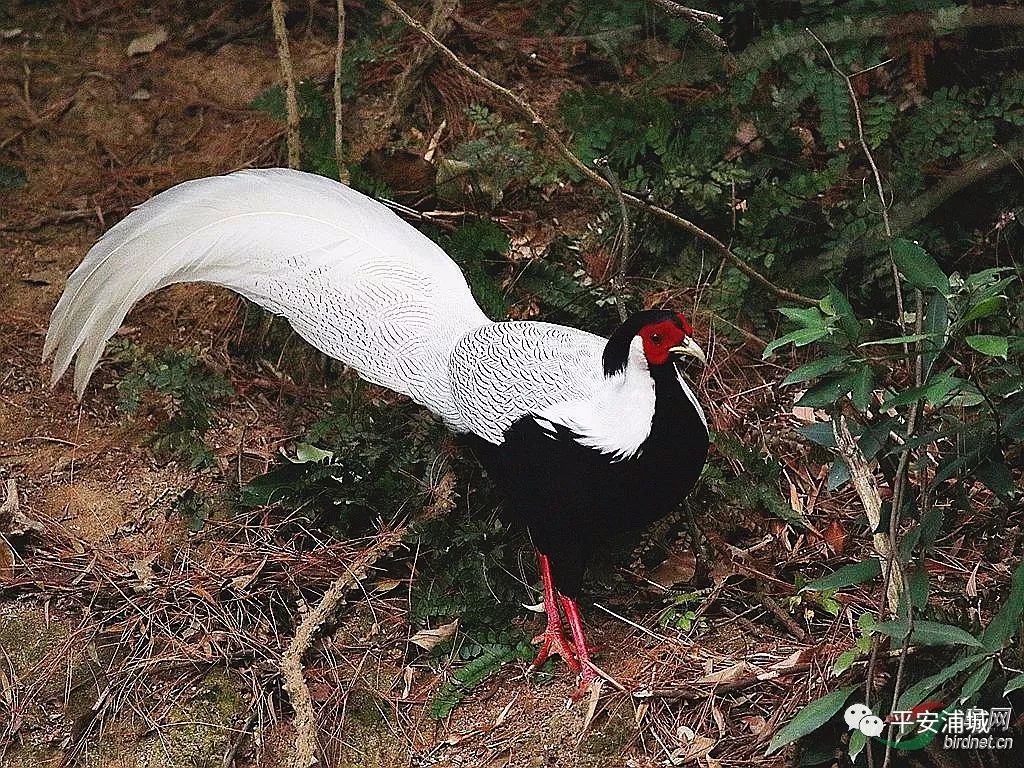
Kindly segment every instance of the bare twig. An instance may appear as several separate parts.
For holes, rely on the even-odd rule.
[[[628,207],[624,198],[618,177],[608,162],[608,157],[597,158],[594,162],[610,185],[620,208],[620,225],[615,238],[613,249],[617,257],[617,269],[612,281],[612,289],[616,299],[616,307],[621,321],[625,322],[628,316],[623,288],[623,284],[628,273],[632,255],[631,251],[630,224],[628,212]]]
[[[335,112],[335,130],[334,143],[335,157],[338,168],[339,181],[348,182],[348,173],[344,161],[342,116],[343,112],[342,83],[343,77],[343,57],[345,45],[345,11],[344,0],[337,0],[337,38],[335,54],[335,71],[333,92]]]
[[[685,19],[693,28],[698,37],[707,45],[722,52],[725,63],[730,73],[735,71],[736,61],[725,41],[708,27],[708,23],[719,23],[723,20],[722,16],[712,13],[683,6],[670,0],[649,0],[652,4],[656,5],[670,15]]]
[[[377,132],[381,141],[385,141],[391,128],[407,111],[415,95],[423,74],[431,64],[437,51],[429,45],[418,47],[395,82],[389,107]],[[458,10],[458,0],[433,0],[432,11],[426,29],[438,40],[443,39],[450,30]]]
[[[301,148],[300,129],[300,119],[297,98],[295,77],[289,47],[287,28],[285,24],[283,0],[271,0],[272,17],[282,78],[285,82],[286,92],[288,164],[292,168],[298,168],[300,164]]]
[[[751,676],[729,681],[715,685],[712,692],[717,695],[742,690],[766,682],[770,682],[809,671],[812,667],[812,662],[802,662],[780,669],[771,670]],[[640,700],[649,699],[684,699],[692,701],[708,698],[708,692],[695,685],[688,686],[656,688],[634,692],[633,697]]]
[[[758,590],[758,598],[764,607],[778,619],[786,628],[792,636],[799,640],[804,641],[808,639],[808,632],[798,625],[789,614],[776,600],[766,593]]]
[[[403,20],[411,28],[426,39],[457,69],[471,79],[487,88],[511,108],[525,117],[542,132],[546,140],[565,160],[592,183],[611,192],[611,185],[599,174],[575,156],[556,131],[548,126],[532,106],[508,89],[484,76],[463,62],[460,58],[419,22],[413,18],[394,0],[383,0],[384,4]],[[728,246],[692,222],[659,206],[651,204],[632,194],[624,192],[623,197],[631,205],[645,210],[683,230],[706,241],[743,273],[775,296],[809,306],[818,303],[814,299],[774,284],[731,250]]]
[[[513,35],[502,30],[490,28],[472,21],[456,13],[452,18],[463,30],[484,37],[509,41],[522,46],[557,45],[568,45],[584,42],[598,42],[603,44],[642,31],[643,27],[639,25],[627,26],[610,29],[600,30],[591,34],[555,36],[551,35],[543,36],[525,36]]]
[[[318,604],[305,616],[297,629],[294,637],[282,657],[280,667],[285,689],[295,712],[294,725],[295,730],[294,747],[289,764],[293,768],[309,768],[314,762],[317,743],[316,728],[310,692],[303,675],[302,658],[311,646],[314,636],[320,627],[330,619],[348,592],[364,578],[370,566],[399,543],[405,527],[381,533],[373,545],[362,552],[352,565],[332,583]]]
[[[916,431],[922,404],[920,398],[911,405],[905,424],[904,440],[893,484],[893,494],[888,526],[888,551],[885,556],[885,567],[883,577],[883,591],[888,596],[889,608],[893,615],[897,613],[901,596],[907,593],[906,575],[897,553],[901,515],[908,482],[908,471],[911,454],[909,441]],[[884,193],[881,175],[865,136],[860,106],[850,76],[839,68],[826,45],[808,29],[808,33],[821,47],[834,70],[845,82],[853,109],[860,146],[870,166],[880,204],[886,244],[897,303],[897,324],[904,336],[908,334],[901,281],[892,247],[893,231],[889,215],[889,205]],[[909,599],[905,599],[906,624],[902,638],[898,667],[890,708],[895,708],[900,694],[907,650],[914,625],[913,608]],[[903,342],[903,352],[910,366],[915,387],[922,386],[924,377],[921,342],[912,345]],[[867,705],[873,683],[878,653],[878,640],[874,639],[868,668],[865,702]],[[919,335],[923,329],[923,295],[919,289],[915,289],[915,331]],[[844,423],[833,424],[838,446],[840,429],[845,432],[846,451],[853,442]],[[887,740],[882,768],[888,768],[892,755],[891,743]],[[863,459],[857,446],[857,454],[844,457],[853,474],[852,460]],[[869,748],[867,757],[869,766],[873,765],[873,756]],[[873,530],[877,530],[877,524],[873,523]]]
[[[894,203],[890,211],[892,232],[896,234],[906,231],[923,220],[953,196],[1024,159],[1024,139],[1018,139],[996,147],[992,151],[965,163],[959,168],[950,172],[924,192],[902,203]],[[864,234],[860,240],[865,249],[871,249],[884,235],[884,226],[876,226]],[[838,261],[844,261],[854,248],[854,242],[844,242],[831,252],[831,257]]]
[[[903,335],[907,335],[903,294],[898,271],[891,248],[892,228],[889,216],[889,204],[886,198],[882,184],[882,178],[866,140],[859,103],[850,75],[840,69],[828,48],[807,27],[806,32],[817,41],[824,52],[834,72],[843,79],[849,93],[858,132],[859,143],[872,171],[872,176],[880,202],[883,222],[897,302],[897,321]],[[906,355],[909,351],[905,342],[903,348]]]
[[[877,481],[862,452],[849,430],[845,416],[839,415],[832,422],[837,452],[850,471],[851,482],[864,508],[872,535],[875,552],[887,563],[894,555],[894,549],[889,533],[881,530],[882,502]],[[887,592],[887,602],[890,610],[895,613],[897,609],[904,585],[901,567],[896,563],[893,570],[900,576],[893,579]]]

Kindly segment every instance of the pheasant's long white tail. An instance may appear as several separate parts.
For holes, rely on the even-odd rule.
[[[355,368],[363,378],[407,395],[442,416],[455,430],[463,426],[451,394],[447,368],[452,349],[465,332],[490,322],[473,299],[462,272],[440,248],[379,203],[339,183],[315,175],[283,169],[245,171],[187,182],[151,198],[105,234],[93,247],[72,275],[53,313],[44,348],[44,359],[55,354],[52,383],[58,381],[76,355],[74,386],[80,398],[106,344],[133,305],[146,294],[176,282],[206,282],[225,286],[289,320],[296,332],[321,351]]]

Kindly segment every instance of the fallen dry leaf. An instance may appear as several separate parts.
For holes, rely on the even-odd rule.
[[[162,27],[158,27],[152,31],[136,37],[130,41],[126,51],[128,56],[133,56],[151,53],[158,47],[168,40],[168,34],[166,28]]]
[[[669,556],[651,575],[651,580],[663,587],[669,589],[679,584],[691,582],[696,572],[696,559],[692,551],[688,550],[680,553],[672,552]]]
[[[6,499],[0,507],[0,533],[13,536],[23,536],[33,533],[41,535],[44,531],[44,527],[40,522],[25,515],[20,509],[20,499],[15,479],[7,479],[6,484]]]
[[[790,482],[789,485],[789,498],[791,510],[801,517],[804,515],[804,506],[798,490],[794,483]]]
[[[781,670],[790,668],[799,664],[809,662],[814,656],[814,648],[801,648],[794,652],[784,660],[771,665],[771,669]]]
[[[690,728],[680,727],[679,732],[680,746],[671,753],[670,758],[671,765],[683,765],[701,760],[717,745],[718,740],[705,736],[697,736]]]
[[[583,733],[587,731],[592,723],[597,711],[598,705],[600,701],[604,682],[603,678],[598,678],[590,683],[588,704],[582,728]]]
[[[695,681],[697,684],[720,684],[734,681],[762,671],[745,661],[741,661],[721,670],[707,674]]]
[[[434,629],[425,629],[418,632],[409,640],[428,652],[443,642],[451,638],[457,630],[459,622],[457,619],[451,623],[442,625]]]
[[[842,555],[846,547],[848,539],[848,534],[845,528],[839,520],[832,520],[823,533],[823,537],[827,545],[832,552],[837,555]]]
[[[132,570],[138,580],[131,585],[134,592],[139,594],[151,591],[154,587],[153,580],[154,576],[153,565],[158,556],[156,552],[146,557],[135,561],[132,566]]]
[[[815,412],[813,408],[802,406],[793,406],[791,413],[798,421],[809,424],[816,422]]]

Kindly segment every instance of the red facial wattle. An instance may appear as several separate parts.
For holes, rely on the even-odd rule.
[[[689,325],[681,314],[677,316],[684,325],[682,329],[674,320],[668,319],[646,326],[640,330],[639,334],[642,340],[645,357],[650,365],[658,366],[666,364],[670,361],[672,348],[681,345],[685,340],[688,334],[685,330]]]

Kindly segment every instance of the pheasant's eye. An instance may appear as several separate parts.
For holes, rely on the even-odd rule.
[[[656,345],[660,344],[662,342],[662,338],[661,334],[653,333],[650,337],[651,342]]]

